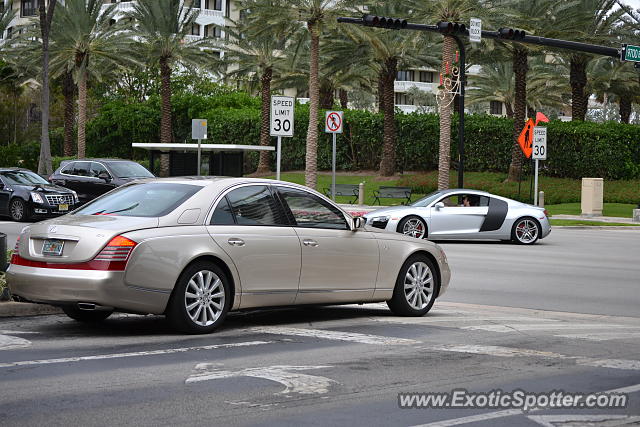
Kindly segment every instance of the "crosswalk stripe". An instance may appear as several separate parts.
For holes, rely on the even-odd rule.
[[[539,324],[514,324],[492,325],[477,325],[460,327],[461,329],[474,330],[480,330],[484,331],[504,333],[522,331],[533,331],[556,330],[586,330],[609,329],[638,329],[638,326],[611,324],[588,324],[580,323],[558,322],[559,323]]]
[[[359,343],[377,345],[410,345],[420,343],[419,341],[408,339],[357,333],[328,330],[294,328],[286,327],[255,327],[249,329],[249,332],[296,336],[302,336]]]
[[[619,339],[636,338],[640,338],[640,332],[605,332],[601,333],[597,332],[591,332],[593,333],[575,334],[571,334],[553,335],[560,338],[581,339],[593,341],[605,341]]]

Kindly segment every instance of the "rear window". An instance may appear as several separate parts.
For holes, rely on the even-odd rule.
[[[74,215],[109,215],[143,217],[160,217],[168,214],[204,187],[186,184],[162,183],[145,183],[122,187],[96,200],[76,211]]]
[[[111,162],[107,164],[118,178],[132,178],[149,177],[153,177],[154,175],[141,165],[135,162]]]

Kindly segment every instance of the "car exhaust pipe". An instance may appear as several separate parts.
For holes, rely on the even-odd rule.
[[[96,304],[94,303],[81,302],[77,303],[77,308],[84,311],[111,311],[114,309],[111,307],[107,307]]]

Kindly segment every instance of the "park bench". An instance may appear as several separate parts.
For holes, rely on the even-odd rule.
[[[402,204],[411,203],[411,197],[412,189],[408,187],[395,187],[381,186],[379,189],[374,191],[374,206],[376,203],[381,204],[380,199],[387,198],[399,199],[403,199]]]
[[[343,196],[352,198],[349,203],[354,204],[358,200],[359,186],[354,184],[335,184],[335,196]],[[324,192],[327,197],[331,197],[331,187],[327,188],[324,188]]]

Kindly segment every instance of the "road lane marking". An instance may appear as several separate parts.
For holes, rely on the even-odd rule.
[[[278,394],[289,394],[293,393],[304,394],[324,394],[328,392],[330,385],[336,382],[326,377],[305,374],[290,371],[299,371],[331,368],[331,366],[296,366],[282,365],[242,369],[237,371],[229,371],[220,369],[220,364],[202,363],[195,366],[196,373],[193,374],[184,381],[187,384],[224,378],[241,377],[252,377],[265,379],[280,383],[286,388]]]
[[[421,342],[412,339],[408,339],[357,333],[337,331],[327,330],[280,327],[256,327],[247,329],[250,332],[282,335],[301,336],[359,343],[377,345],[409,345],[418,344]]]
[[[567,423],[571,425],[596,425],[613,427],[616,426],[632,425],[640,421],[640,417],[628,415],[582,415],[572,414],[570,415],[536,415],[528,416],[529,419],[545,427],[557,427],[560,425]]]
[[[31,347],[31,342],[25,339],[8,335],[0,335],[0,350],[10,350]]]
[[[596,333],[572,334],[565,334],[553,335],[561,338],[580,339],[594,341],[605,341],[619,339],[636,338],[640,338],[640,332],[594,332]]]
[[[430,423],[418,425],[414,425],[413,427],[447,427],[466,424],[480,421],[500,418],[524,414],[523,410],[517,409],[511,409],[509,410],[505,410],[486,413],[470,416],[453,419],[438,421]],[[640,391],[640,384],[635,384],[635,385],[602,391],[601,393],[611,394],[618,393],[634,393]],[[527,414],[544,410],[548,410],[548,408],[535,408],[527,411]]]
[[[606,368],[628,370],[640,370],[640,361],[636,360],[614,359],[606,359],[577,356],[571,356],[550,352],[499,346],[479,345],[453,345],[436,345],[425,347],[426,349],[438,351],[487,355],[501,357],[539,357],[563,360],[573,360],[578,365],[584,366]]]
[[[449,317],[443,316],[431,317],[428,316],[424,317],[399,317],[375,318],[374,320],[382,322],[387,322],[407,324],[424,324],[435,323],[458,322],[489,322],[498,321],[531,322],[535,321],[544,322],[557,322],[553,319],[538,319],[533,317],[517,316],[453,316]]]
[[[0,363],[0,368],[24,366],[41,365],[99,360],[124,358],[146,356],[162,355],[195,351],[242,347],[275,343],[277,341],[252,341],[246,342],[200,346],[187,347],[147,351],[108,354],[89,356],[83,356],[62,358],[12,362],[6,363]]]
[[[638,329],[638,326],[611,324],[588,324],[580,323],[558,322],[559,323],[541,324],[516,324],[494,325],[478,325],[461,327],[461,329],[472,330],[478,330],[503,333],[523,331],[534,331],[557,330],[579,330],[584,329],[588,330],[601,329]]]

